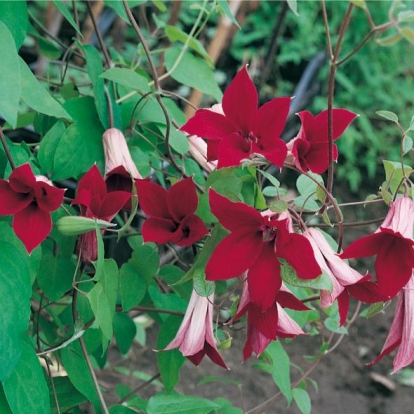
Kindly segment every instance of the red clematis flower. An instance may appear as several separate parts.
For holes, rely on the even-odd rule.
[[[62,203],[65,190],[56,188],[52,186],[47,178],[42,176],[35,177],[30,165],[28,163],[15,168],[11,173],[8,181],[0,179],[0,194],[1,198],[0,209],[0,215],[14,215],[12,225],[15,233],[25,246],[29,254],[42,242],[46,239],[52,228],[52,222],[50,212],[57,210]]]
[[[333,287],[332,291],[320,290],[321,306],[324,308],[331,306],[337,299],[340,318],[340,327],[344,324],[347,317],[349,306],[349,297],[350,295],[365,303],[374,303],[386,300],[389,298],[379,294],[378,285],[374,282],[369,281],[372,275],[367,274],[364,276],[352,268],[334,252],[322,234],[317,229],[307,229],[303,234],[310,242],[313,248],[316,260],[321,268],[331,279]]]
[[[240,318],[247,313],[247,336],[245,345],[243,351],[243,357],[245,361],[255,352],[257,356],[260,356],[272,340],[277,340],[278,337],[283,338],[292,338],[296,336],[305,334],[299,326],[286,312],[282,307],[286,307],[299,311],[310,310],[299,300],[283,285],[277,295],[274,303],[268,309],[264,311],[258,306],[250,301],[249,288],[247,280],[243,285],[243,290],[238,309],[234,318],[231,322]]]
[[[366,257],[376,255],[375,268],[380,293],[391,298],[395,296],[407,283],[411,277],[413,266],[414,268],[413,234],[414,212],[414,203],[409,197],[401,197],[392,203],[389,211],[383,223],[375,233],[364,237],[352,243],[344,251],[340,256],[342,259]]]
[[[189,359],[194,365],[198,366],[201,362],[205,354],[215,363],[223,368],[227,368],[226,364],[218,352],[213,331],[213,311],[214,293],[208,297],[201,296],[193,289],[188,307],[181,325],[174,339],[168,345],[164,350],[170,350],[179,347],[181,353]]]
[[[315,117],[309,111],[303,111],[296,114],[301,118],[302,125],[297,136],[286,145],[293,156],[294,164],[300,171],[305,172],[311,171],[317,174],[321,174],[328,169],[329,156],[328,155],[328,111],[325,110]],[[333,110],[332,116],[333,120],[333,141],[337,140],[357,115],[349,110],[337,108]],[[336,161],[338,157],[338,150],[336,145],[333,145],[333,161]]]
[[[90,169],[80,180],[78,184],[76,197],[71,204],[80,206],[81,215],[85,217],[99,219],[107,221],[111,221],[130,199],[134,194],[124,191],[118,191],[108,192],[105,182],[97,166],[93,165]],[[78,246],[78,251],[82,261],[87,262],[96,260],[98,254],[96,233],[92,231],[80,235]]]
[[[276,98],[258,108],[258,95],[255,87],[248,74],[245,66],[237,74],[224,93],[222,103],[223,114],[207,109],[200,109],[180,129],[188,134],[200,136],[208,141],[208,161],[218,160],[218,168],[240,165],[241,160],[248,158],[254,154],[260,154],[273,163],[281,167],[287,154],[286,144],[280,139],[280,135],[285,125],[290,105],[290,97],[284,97]]]
[[[210,204],[212,212],[223,226],[231,231],[216,247],[206,266],[206,280],[221,280],[236,277],[248,271],[247,275],[249,286],[250,300],[264,311],[274,304],[282,282],[280,273],[281,269],[279,258],[286,260],[295,270],[300,278],[311,279],[318,277],[322,272],[314,257],[312,248],[308,240],[303,236],[293,232],[289,216],[273,214],[269,215],[262,215],[252,207],[242,203],[233,202],[210,189]]]
[[[389,333],[379,356],[372,362],[367,365],[371,365],[377,362],[390,353],[399,346],[398,351],[393,361],[394,373],[410,364],[414,361],[414,298],[414,277],[412,276],[407,284],[399,294],[394,318]]]
[[[208,234],[208,230],[202,220],[194,214],[198,204],[198,199],[195,185],[191,177],[178,182],[171,187],[168,191],[158,184],[145,180],[135,180],[140,205],[145,214],[149,216],[145,221],[142,228],[142,235],[145,242],[154,242],[163,244],[171,242],[183,247],[189,246]]]

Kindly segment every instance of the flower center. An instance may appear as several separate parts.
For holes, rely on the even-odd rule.
[[[267,242],[275,240],[277,236],[277,231],[278,231],[276,227],[263,225],[260,230],[262,231],[263,242]]]

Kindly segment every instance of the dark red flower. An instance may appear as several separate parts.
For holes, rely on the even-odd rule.
[[[324,110],[315,117],[309,111],[303,111],[296,114],[300,117],[302,124],[300,130],[296,138],[289,142],[287,146],[294,159],[294,164],[300,171],[305,172],[311,171],[317,174],[321,174],[327,170],[329,161],[328,150],[328,111]],[[332,115],[333,119],[333,141],[337,140],[357,115],[354,113],[345,109],[333,109]],[[333,145],[333,161],[336,161],[338,157],[338,150],[336,145]]]
[[[247,313],[247,336],[245,345],[243,351],[243,356],[244,360],[248,359],[254,351],[259,356],[267,347],[272,340],[277,340],[277,338],[292,338],[298,335],[305,334],[299,326],[286,312],[283,308],[286,307],[299,311],[310,310],[299,300],[283,285],[276,296],[275,301],[269,308],[264,311],[258,306],[250,301],[249,286],[246,280],[243,287],[243,291],[237,311],[233,321],[238,319]]]
[[[40,176],[35,177],[30,165],[28,163],[15,168],[11,173],[8,181],[0,179],[0,215],[14,215],[12,225],[16,234],[23,243],[29,253],[42,242],[49,234],[52,228],[52,222],[50,212],[57,210],[62,203],[65,190],[56,188],[49,184],[49,181],[46,177]]]
[[[178,182],[172,186],[168,191],[158,184],[145,180],[135,180],[140,205],[145,214],[149,216],[145,221],[142,228],[142,235],[145,242],[155,242],[160,244],[173,243],[183,247],[189,246],[208,234],[208,230],[202,220],[194,214],[198,204],[198,199],[195,185],[191,177]]]
[[[343,259],[367,257],[376,255],[375,268],[378,285],[381,294],[385,295],[391,298],[395,296],[407,283],[411,277],[414,265],[413,236],[414,210],[414,203],[409,197],[402,197],[393,202],[387,215],[383,223],[378,230],[374,233],[357,240],[349,245],[340,256]]]
[[[290,217],[282,214],[262,215],[252,207],[245,204],[232,202],[214,191],[210,189],[210,204],[212,212],[223,226],[232,232],[218,244],[206,266],[206,274],[207,280],[222,280],[239,276],[247,271],[250,299],[264,311],[274,304],[282,282],[280,273],[281,269],[279,258],[286,260],[295,270],[300,278],[311,279],[318,277],[322,272],[314,257],[312,248],[308,240],[303,236],[292,231]]]
[[[222,103],[223,114],[207,109],[201,109],[181,127],[182,131],[192,135],[196,135],[207,140],[208,146],[208,161],[218,160],[218,168],[240,165],[241,160],[248,158],[253,154],[260,154],[273,163],[281,167],[287,154],[286,144],[280,139],[280,135],[285,125],[290,105],[290,97],[284,97],[276,98],[258,108],[258,95],[255,87],[248,74],[245,66],[237,74],[224,93]]]
[[[78,184],[76,197],[71,204],[80,206],[81,215],[85,217],[99,219],[107,221],[111,221],[115,216],[124,206],[134,194],[124,191],[118,191],[108,192],[105,182],[97,166],[93,165],[89,171],[81,178]],[[87,262],[96,260],[97,256],[97,241],[95,232],[91,231],[80,235],[78,246],[78,250],[82,261]]]

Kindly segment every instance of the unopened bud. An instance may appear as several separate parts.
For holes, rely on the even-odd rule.
[[[67,236],[74,236],[96,230],[96,228],[103,230],[117,225],[103,220],[91,218],[74,216],[67,216],[59,219],[57,223],[58,231]]]

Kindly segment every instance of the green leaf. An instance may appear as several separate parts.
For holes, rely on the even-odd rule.
[[[246,412],[239,408],[233,406],[233,404],[228,400],[224,398],[216,398],[215,397],[214,402],[220,405],[219,409],[214,411],[214,414],[244,414],[242,413]]]
[[[194,276],[194,290],[201,296],[207,297],[211,295],[215,292],[215,284],[214,282],[205,280],[205,272],[196,272]]]
[[[295,286],[306,288],[321,289],[325,290],[332,291],[333,287],[332,282],[330,278],[327,274],[323,273],[318,277],[314,279],[302,279],[297,276],[295,270],[288,264],[283,264],[281,271],[281,275],[284,282],[289,284]]]
[[[377,38],[376,41],[379,44],[384,47],[393,45],[403,38],[404,37],[400,34],[402,33],[395,33],[395,34],[384,37]]]
[[[298,12],[297,11],[297,0],[286,0],[289,7],[293,13],[297,16],[299,16]],[[353,1],[357,1],[359,0],[355,0]],[[358,1],[362,1],[364,0],[360,0]]]
[[[265,171],[261,170],[259,170],[260,174],[262,175],[269,180],[271,184],[273,184],[274,187],[278,189],[280,186],[280,182],[273,176]]]
[[[46,414],[50,413],[49,394],[47,386],[41,365],[29,338],[27,337],[22,342],[22,350],[20,359],[9,379],[3,383],[4,391],[11,409],[13,413],[26,414]]]
[[[63,0],[52,0],[52,1],[55,6],[62,14],[79,35],[82,39],[83,37],[82,33],[80,30],[65,3]]]
[[[366,9],[366,5],[365,0],[350,0],[350,2],[356,6],[361,8]]]
[[[58,147],[60,139],[66,130],[66,124],[62,121],[57,121],[53,126],[46,134],[43,138],[40,144],[38,154],[38,159],[40,164],[42,168],[46,173],[50,173],[54,171],[54,159],[55,153]]]
[[[145,280],[140,274],[138,274],[134,267],[127,263],[122,265],[120,272],[120,280],[119,285],[122,308],[124,311],[128,311],[141,302],[145,295],[147,287]]]
[[[307,391],[301,388],[296,388],[292,390],[292,392],[293,398],[302,414],[310,414],[311,412],[311,400]]]
[[[375,303],[370,305],[360,313],[360,316],[362,316],[368,319],[378,314],[379,313],[383,313],[384,309],[390,304],[390,300],[386,302],[381,302]]]
[[[272,341],[266,349],[265,353],[272,359],[271,373],[273,380],[287,400],[289,405],[292,400],[292,393],[290,375],[290,360],[288,355],[284,349],[280,341]]]
[[[109,409],[109,414],[133,414],[137,412],[137,411],[130,408],[126,406],[117,404],[112,406]]]
[[[26,1],[6,1],[2,0],[4,1],[0,1],[0,19],[8,28],[14,39],[15,44],[17,49],[19,49],[23,43],[26,36],[28,23],[28,16],[27,5]],[[6,45],[2,42],[2,48]],[[4,43],[5,39],[1,37]],[[3,57],[3,50],[2,52],[2,59]],[[2,77],[4,74],[2,72]]]
[[[308,173],[315,179],[313,180],[302,173],[298,178],[296,182],[296,186],[299,192],[302,196],[306,196],[306,197],[316,192],[316,190],[318,186],[318,184],[313,181],[315,180],[323,185],[323,179],[320,175],[312,173]],[[310,198],[315,197],[316,197],[316,193],[315,195]]]
[[[190,38],[190,36],[179,28],[175,26],[167,25],[164,27],[165,33],[168,38],[172,43],[178,41],[184,44],[187,42],[189,48],[193,50],[203,57],[206,62],[211,66],[213,66],[213,62],[211,58],[208,54],[203,45],[198,39],[194,38]]]
[[[150,92],[151,88],[149,87],[147,78],[131,69],[125,68],[110,68],[100,75],[101,78],[104,78],[132,89],[143,93],[144,94]]]
[[[396,123],[398,123],[398,116],[394,113],[390,111],[382,110],[380,111],[376,111],[375,113],[381,117]]]
[[[167,351],[162,351],[174,338],[182,322],[182,318],[174,315],[170,315],[165,320],[160,329],[157,342],[157,349],[161,352],[157,352],[156,355],[158,366],[164,386],[168,392],[172,391],[178,382],[179,380],[179,372],[186,359],[177,348]]]
[[[408,177],[412,170],[412,168],[407,165],[401,166],[402,163],[385,160],[382,161],[384,166],[386,177],[386,187],[388,187],[392,194],[396,194],[395,193],[399,187],[400,188],[402,183],[403,177],[406,176]]]
[[[402,150],[404,155],[408,153],[413,147],[413,140],[409,135],[405,135],[402,142]]]
[[[216,82],[212,69],[202,60],[193,56],[193,55],[186,51],[178,63],[177,62],[182,50],[177,48],[169,48],[165,54],[165,64],[168,71],[171,71],[171,77],[180,83],[194,88],[206,94],[213,96],[219,102],[222,98],[222,93]]]
[[[93,381],[92,377],[78,341],[69,345],[61,350],[61,354],[64,367],[66,369],[68,376],[74,387],[92,402],[96,412],[100,412],[101,410],[99,399]]]
[[[134,340],[137,331],[136,326],[132,319],[128,315],[124,313],[117,312],[114,316],[113,322],[113,326],[114,334],[116,340],[117,346],[123,355],[127,354]]]
[[[414,32],[411,28],[407,27],[402,27],[404,28],[399,28],[399,31],[402,36],[411,43],[414,43]]]
[[[206,414],[221,407],[218,404],[203,398],[191,396],[179,395],[180,394],[167,395],[157,394],[148,400],[147,413],[150,414]]]
[[[157,248],[146,244],[138,247],[133,252],[131,258],[128,262],[136,271],[140,275],[148,282],[151,281],[156,274],[159,267],[159,257],[158,253]]]
[[[4,393],[3,387],[1,383],[0,386],[0,412],[3,414],[13,414],[7,401],[7,399]]]
[[[21,99],[31,108],[40,113],[59,118],[71,120],[71,116],[59,102],[51,96],[49,92],[41,85],[22,58],[19,58],[21,79]]]
[[[104,0],[104,4],[109,7],[113,9],[121,19],[123,19],[126,23],[130,24],[130,22],[125,10],[124,6],[122,1],[106,0]],[[128,3],[131,8],[138,6],[145,3],[148,0],[128,0]]]
[[[230,8],[228,4],[227,0],[218,0],[217,3],[224,15],[234,24],[240,29],[241,29],[241,27],[237,21]]]
[[[268,205],[270,210],[274,212],[281,213],[288,210],[288,204],[286,201],[282,200],[278,200],[274,201],[271,201]]]
[[[312,211],[312,212],[316,211],[320,209],[320,205],[318,203],[315,199],[317,196],[316,191],[315,194],[304,196],[299,196],[295,198],[294,202],[297,207],[302,210],[308,211]]]
[[[67,376],[57,376],[53,378],[53,382],[55,389],[58,401],[59,407],[61,413],[68,412],[75,407],[87,401],[87,398],[76,389],[70,381]],[[52,383],[49,379],[48,383],[49,391],[49,397],[51,409],[53,414],[58,414]]]
[[[41,36],[38,36],[37,41],[38,39],[38,44],[39,52],[44,56],[50,59],[55,59],[59,58],[62,54],[62,52],[59,45],[56,43],[52,41]]]
[[[1,331],[0,352],[0,381],[6,381],[10,376],[19,360],[22,350],[22,345],[21,338],[28,326],[30,314],[30,299],[32,290],[31,287],[30,275],[25,256],[14,246],[8,242],[2,241],[0,252],[0,302],[2,306],[6,311],[0,313],[0,327]],[[0,224],[8,226],[5,222]]]
[[[17,123],[17,117],[21,92],[20,67],[19,58],[14,40],[7,26],[0,20],[0,37],[2,40],[0,66],[0,95],[4,98],[0,100],[0,112],[6,121],[14,128]]]
[[[102,140],[102,136],[104,131],[95,108],[94,99],[90,97],[80,97],[82,98],[72,99],[64,103],[65,109],[70,113],[75,122],[66,129],[60,138],[55,150],[52,175],[52,180],[59,180],[78,176],[84,173],[96,162],[102,172],[104,164],[104,157]],[[52,154],[53,149],[49,150]]]
[[[186,301],[178,296],[172,293],[161,293],[159,289],[153,285],[148,286],[148,293],[153,303],[155,308],[166,309],[174,311],[179,312],[185,313],[188,305],[188,301]],[[159,313],[159,320],[165,321],[168,317],[168,313]]]
[[[412,10],[407,10],[398,13],[398,21],[401,22],[413,22],[414,20],[414,11]]]
[[[177,130],[175,126],[171,125],[169,139],[169,145],[178,153],[182,155],[189,151],[189,142],[187,136],[181,131]],[[165,137],[166,134],[166,125],[158,125],[158,127]]]
[[[94,46],[88,45],[83,45],[82,47],[85,53],[86,57],[86,61],[88,73],[93,85],[93,87],[95,102],[96,107],[99,118],[105,130],[109,128],[109,117],[107,96],[105,92],[105,84],[104,80],[101,76],[103,72],[103,67],[100,55],[98,51]]]
[[[75,271],[75,265],[73,261],[67,258],[55,257],[52,252],[45,251],[43,255],[37,278],[39,285],[44,292],[49,298],[50,301],[54,301],[58,299],[66,292],[72,288],[72,283]]]

